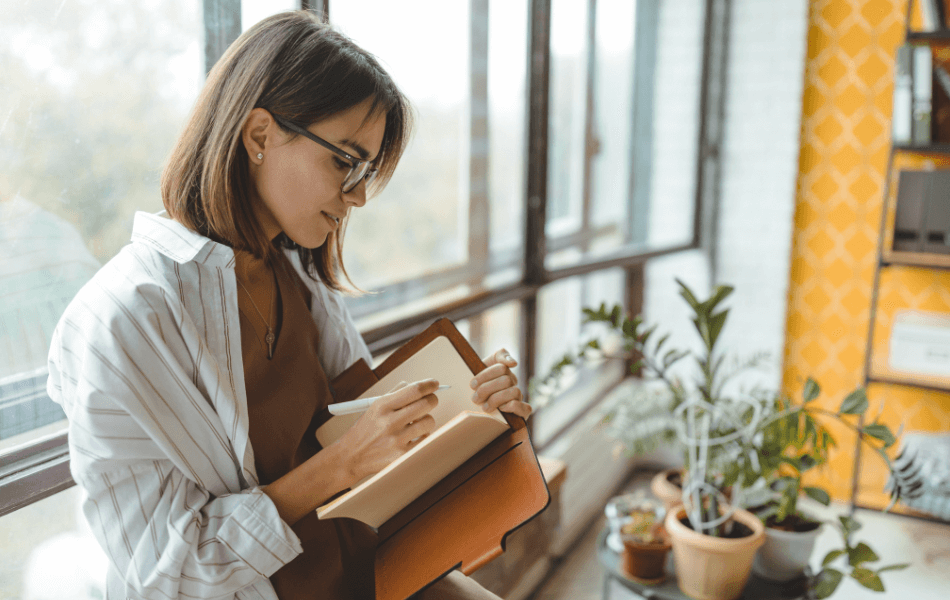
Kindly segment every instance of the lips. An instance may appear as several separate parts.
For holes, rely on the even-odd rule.
[[[335,226],[337,226],[340,224],[341,218],[330,214],[325,212],[322,212],[323,215],[327,217],[330,222]]]

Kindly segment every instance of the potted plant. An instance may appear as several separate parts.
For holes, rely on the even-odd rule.
[[[667,555],[671,548],[670,538],[663,524],[663,511],[648,503],[634,508],[628,512],[628,519],[621,527],[620,531],[624,549],[621,558],[622,569],[627,576],[642,583],[653,584],[662,582],[665,578],[665,566]]]
[[[631,365],[631,373],[647,375],[659,383],[659,388],[643,387],[604,416],[609,431],[636,453],[673,438],[683,450],[686,464],[681,490],[682,505],[667,513],[665,524],[672,541],[678,574],[689,573],[689,577],[679,577],[680,588],[693,598],[737,598],[749,576],[756,549],[765,541],[764,522],[744,509],[753,486],[767,484],[769,492],[785,499],[767,498],[763,518],[767,521],[785,510],[784,521],[797,513],[797,499],[802,493],[826,501],[828,493],[801,484],[801,474],[822,459],[833,439],[815,424],[815,414],[822,411],[809,404],[818,394],[818,385],[809,380],[803,404],[793,406],[759,391],[745,392],[727,386],[736,375],[759,364],[766,356],[761,353],[729,363],[716,345],[729,311],[718,308],[733,290],[728,286],[717,287],[709,298],[701,301],[680,281],[680,293],[692,310],[692,321],[703,343],[700,353],[666,347],[669,336],[655,336],[656,326],[644,327],[642,319],[625,317],[620,306],[583,309],[585,322],[605,324],[622,341],[607,353],[603,349],[609,345],[596,338],[584,343],[579,352],[567,355],[543,378],[532,382],[532,397],[556,393],[564,370],[588,363],[593,354],[599,358],[638,359]],[[888,427],[875,421],[867,425],[850,425],[866,441],[877,440],[876,450],[890,463],[885,452],[895,441]],[[868,403],[863,391],[856,391],[847,397],[836,417],[863,415]],[[795,454],[795,444],[789,444],[793,421],[805,434],[801,454]],[[894,487],[894,501],[908,488],[900,483]],[[731,487],[731,501],[723,492]]]
[[[760,484],[758,501],[754,493],[746,493],[745,502],[766,526],[766,541],[758,552],[753,567],[755,573],[768,579],[787,582],[805,576],[815,542],[823,525],[821,520],[799,509],[798,500],[807,496],[827,507],[831,496],[821,487],[804,485],[805,472],[827,462],[829,448],[837,445],[825,422],[834,421],[850,429],[885,462],[895,484],[892,489],[892,504],[901,498],[915,495],[914,483],[906,477],[912,470],[896,468],[885,451],[897,441],[889,428],[875,419],[862,426],[869,405],[865,391],[859,388],[847,395],[836,412],[816,406],[814,402],[820,395],[820,386],[810,377],[806,382],[800,403],[785,397],[777,397],[766,405],[770,410],[757,427],[761,435],[755,436],[752,443],[736,450],[731,461],[732,471],[725,476],[726,482],[738,480],[740,471],[744,470],[743,480]],[[876,582],[859,570],[851,573],[858,582],[876,590]],[[863,542],[860,549],[869,557],[877,555]],[[849,532],[860,526],[853,518],[847,517]],[[853,565],[865,555],[859,553],[850,558]]]

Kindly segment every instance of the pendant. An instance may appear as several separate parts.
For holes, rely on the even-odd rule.
[[[272,359],[273,355],[273,347],[276,337],[274,333],[272,328],[268,326],[267,329],[267,333],[265,337],[265,341],[268,347],[268,359]]]

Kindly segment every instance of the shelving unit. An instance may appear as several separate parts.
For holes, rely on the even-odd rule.
[[[881,332],[879,320],[882,278],[890,269],[924,269],[930,271],[950,271],[950,254],[894,250],[894,234],[897,209],[899,175],[901,171],[950,170],[950,138],[923,145],[897,144],[891,146],[884,190],[884,205],[881,217],[870,307],[870,315],[865,350],[864,387],[874,384],[907,387],[950,394],[950,378],[902,372],[891,370],[887,360],[880,357],[881,347],[887,348],[876,336],[885,333],[890,344],[890,332]],[[910,30],[911,14],[915,1],[908,0],[906,42],[918,46],[925,45],[933,49],[950,47],[950,27],[937,31],[922,32]],[[852,507],[865,507],[858,500],[862,445],[859,438],[856,443],[852,487]],[[916,516],[942,521],[942,519],[913,511],[906,511]],[[937,131],[934,123],[931,131]],[[936,115],[936,106],[931,113]]]

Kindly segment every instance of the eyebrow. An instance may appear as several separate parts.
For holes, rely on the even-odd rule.
[[[346,139],[340,140],[340,145],[344,145],[349,146],[354,149],[361,159],[366,160],[369,155],[368,151],[356,142]]]

